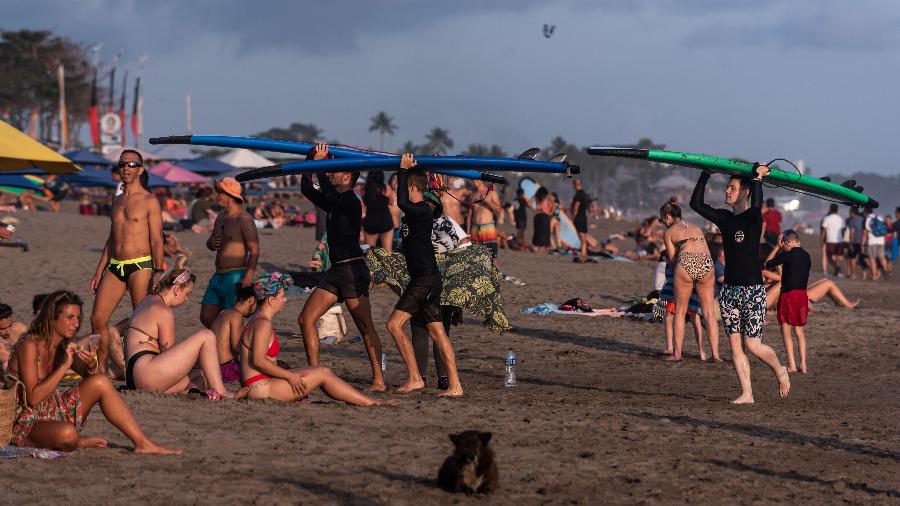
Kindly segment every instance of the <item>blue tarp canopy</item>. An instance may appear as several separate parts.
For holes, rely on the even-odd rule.
[[[113,178],[111,171],[91,168],[86,168],[80,172],[61,176],[61,179],[72,186],[81,187],[89,187],[116,188],[118,184]],[[148,185],[151,187],[172,187],[174,184],[160,177],[148,173],[149,177],[149,181]]]
[[[226,173],[235,169],[235,167],[229,164],[213,158],[207,157],[200,157],[190,160],[185,160],[178,162],[178,166],[199,174],[211,176]]]
[[[33,190],[41,188],[40,184],[32,180],[21,175],[0,174],[0,186],[4,186],[28,189],[32,189]]]
[[[63,154],[65,157],[80,165],[94,165],[106,167],[113,165],[113,162],[99,154],[88,150],[76,150],[74,151],[70,151]]]

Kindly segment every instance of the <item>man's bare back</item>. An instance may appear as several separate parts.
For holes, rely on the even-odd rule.
[[[474,225],[482,225],[495,223],[496,215],[503,211],[497,193],[492,191],[488,192],[486,188],[483,191],[487,192],[483,199],[479,202],[474,203],[472,209],[472,219],[471,223]]]
[[[458,223],[466,223],[463,219],[461,201],[464,201],[470,194],[469,190],[464,187],[462,188],[453,188],[445,190],[440,197],[443,213],[454,220]]]

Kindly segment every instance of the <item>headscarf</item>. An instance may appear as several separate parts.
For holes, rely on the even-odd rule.
[[[253,286],[255,295],[258,300],[263,300],[269,297],[276,295],[279,289],[286,289],[294,284],[293,278],[289,275],[281,273],[277,272],[262,274],[258,276]]]

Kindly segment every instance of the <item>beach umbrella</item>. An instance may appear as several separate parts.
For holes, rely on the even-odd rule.
[[[188,145],[163,145],[161,146],[156,146],[149,150],[155,160],[168,161],[177,161],[191,159],[195,158],[197,156]]]
[[[23,188],[27,190],[32,189],[40,189],[43,182],[41,179],[33,176],[19,175],[0,174],[0,186],[14,187]]]
[[[150,169],[151,174],[161,177],[170,182],[175,183],[183,183],[187,184],[196,183],[208,183],[208,178],[168,162],[163,161],[157,164]]]
[[[52,174],[65,174],[79,171],[79,167],[68,159],[8,124],[0,119],[0,172],[12,172],[38,168]]]
[[[209,176],[214,176],[225,173],[231,172],[235,170],[234,166],[213,158],[207,157],[200,157],[190,160],[183,160],[178,162],[178,166],[186,169],[198,174]]]
[[[119,184],[113,179],[111,171],[91,168],[85,168],[81,172],[62,176],[62,180],[71,185],[76,187],[97,188],[116,188]],[[149,178],[148,187],[171,187],[175,184],[151,173],[148,173]]]
[[[82,166],[89,165],[93,165],[107,167],[113,164],[110,160],[97,153],[87,150],[73,150],[75,151],[70,151],[63,154],[65,157]]]
[[[264,167],[275,165],[272,161],[259,155],[253,151],[248,149],[239,148],[233,150],[229,153],[218,158],[221,161],[241,169],[248,169]]]

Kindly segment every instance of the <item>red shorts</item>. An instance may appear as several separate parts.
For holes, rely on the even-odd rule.
[[[826,243],[826,255],[831,256],[840,255],[844,255],[844,249],[842,243]]]
[[[806,325],[808,320],[809,302],[808,296],[806,290],[799,289],[780,294],[777,311],[777,316],[779,324],[789,324],[787,325],[802,327]]]
[[[668,301],[666,304],[666,311],[671,314],[675,315],[676,305],[675,301]],[[687,313],[688,316],[693,317],[695,313],[694,311],[688,310]]]

